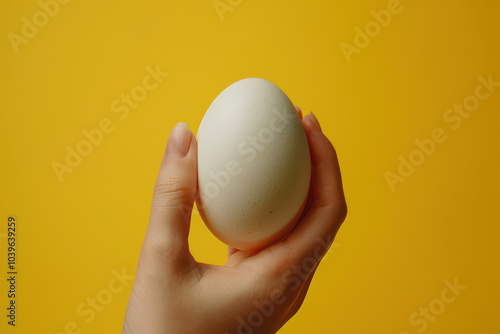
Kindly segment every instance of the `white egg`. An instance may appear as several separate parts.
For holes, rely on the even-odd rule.
[[[290,99],[274,83],[258,78],[249,78],[238,81],[226,88],[212,103],[206,112],[198,130],[198,182],[199,196],[197,202],[198,209],[206,225],[217,238],[228,245],[241,250],[257,250],[282,239],[293,229],[303,210],[309,189],[311,173],[310,156],[307,138],[300,119]]]

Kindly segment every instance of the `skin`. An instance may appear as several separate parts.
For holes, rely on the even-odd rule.
[[[174,333],[275,333],[298,311],[306,295],[317,266],[328,249],[347,214],[347,209],[342,187],[340,170],[335,149],[325,135],[313,114],[308,114],[302,120],[302,113],[297,109],[307,135],[311,154],[312,170],[311,186],[304,213],[295,228],[285,239],[257,252],[251,253],[229,248],[227,261],[224,267],[196,262],[189,250],[188,239],[191,212],[197,195],[197,147],[195,137],[185,123],[178,123],[170,135],[154,190],[151,214],[136,273],[136,278],[127,307],[123,329],[123,333],[159,334]]]

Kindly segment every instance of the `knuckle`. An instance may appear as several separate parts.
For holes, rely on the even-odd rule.
[[[329,206],[330,210],[330,214],[329,215],[333,221],[333,226],[338,227],[345,221],[347,214],[347,206],[344,201],[341,203],[333,203],[335,204]]]
[[[344,222],[347,216],[348,210],[347,205],[345,201],[343,201],[340,205],[338,211],[339,220],[341,223]]]
[[[183,200],[185,200],[193,198],[193,190],[180,179],[181,178],[169,176],[159,177],[154,186],[153,195],[156,196],[160,196],[172,198],[177,198]]]
[[[333,200],[329,199],[324,201],[325,202],[318,203],[319,208],[320,207],[324,207],[328,210],[328,215],[334,219],[341,222],[344,221],[347,215],[348,210],[347,205],[345,200],[342,195],[342,197],[341,198],[337,200]]]
[[[151,237],[145,245],[144,250],[141,254],[145,262],[153,264],[153,265],[159,262],[168,264],[173,263],[178,256],[181,251],[182,245],[179,241],[173,238],[165,238],[157,235]]]

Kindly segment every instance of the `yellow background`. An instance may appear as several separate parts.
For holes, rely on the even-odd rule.
[[[409,322],[410,315],[439,297],[446,279],[468,286],[427,328],[426,333],[499,333],[500,279],[498,163],[500,88],[454,131],[443,119],[444,111],[473,93],[480,75],[500,81],[500,4],[496,1],[401,1],[402,11],[348,63],[339,46],[343,42],[354,44],[355,29],[374,19],[369,12],[387,8],[387,1],[280,1],[244,0],[219,17],[211,1],[73,1],[60,7],[58,13],[15,53],[7,33],[21,34],[23,16],[31,20],[41,7],[36,0],[0,2],[1,97],[0,258],[1,333],[60,333],[73,320],[84,333],[120,333],[131,283],[87,324],[76,308],[106,288],[116,269],[133,275],[148,220],[152,189],[170,129],[179,121],[186,121],[195,133],[209,104],[226,86],[245,77],[261,77],[276,83],[306,114],[313,110],[339,153],[349,214],[337,238],[338,248],[320,265],[302,309],[280,333],[419,333]],[[18,216],[18,324],[14,329],[6,325],[6,226],[9,213]],[[383,173],[397,171],[399,154],[407,158],[416,147],[413,140],[427,138],[435,127],[444,129],[449,138],[392,193]],[[64,164],[67,144],[74,148],[84,137],[81,131],[95,129],[103,118],[111,119],[116,128],[60,183],[51,167],[54,160]],[[111,102],[141,83],[148,66],[157,66],[171,74],[123,121],[111,109]],[[227,248],[210,234],[198,215],[194,215],[190,238],[191,250],[198,261],[223,264]]]

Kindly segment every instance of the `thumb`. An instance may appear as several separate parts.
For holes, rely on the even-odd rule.
[[[191,214],[197,191],[197,141],[186,123],[178,123],[173,129],[169,137],[154,190],[150,219],[141,253],[140,264],[146,265],[149,270],[154,270],[153,274],[159,271],[164,274],[166,269],[168,274],[179,274],[190,271],[196,263],[189,251],[188,238]]]

